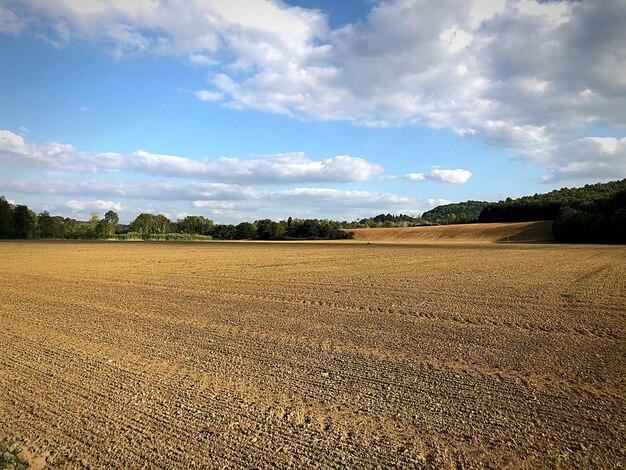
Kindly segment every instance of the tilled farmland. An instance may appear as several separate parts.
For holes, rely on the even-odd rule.
[[[0,242],[0,318],[3,326],[0,347],[0,438],[16,441],[33,468],[104,468],[413,467],[453,468],[620,467],[626,462],[626,247],[610,246],[518,245],[410,245],[279,243],[148,243]]]

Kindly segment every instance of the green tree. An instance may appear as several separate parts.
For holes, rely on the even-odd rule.
[[[159,215],[154,216],[154,229],[157,231],[155,232],[163,234],[171,232],[172,228],[172,223],[169,218],[161,214],[157,214]]]
[[[98,212],[95,211],[91,213],[89,221],[81,224],[76,234],[78,238],[90,239],[97,238],[98,234],[97,235],[98,225],[100,221]]]
[[[182,233],[195,234],[206,235],[210,233],[214,225],[213,221],[202,216],[188,216],[183,219],[178,221],[177,220],[178,231]]]
[[[242,222],[236,226],[236,239],[252,239],[256,237],[256,229],[255,225],[249,222]]]
[[[105,217],[97,223],[95,230],[96,238],[105,239],[109,239],[114,237],[118,227],[119,223],[119,216],[115,211],[109,210],[105,215]]]
[[[109,210],[105,215],[104,220],[110,225],[116,229],[119,223],[119,218],[118,214],[114,211],[113,210]]]
[[[13,209],[12,205],[8,202],[4,196],[0,196],[0,239],[14,238],[13,221]]]
[[[25,205],[17,205],[13,212],[13,221],[14,233],[16,238],[34,238],[37,234],[37,215]]]
[[[143,213],[138,215],[136,219],[130,224],[131,231],[138,232],[144,234],[161,234],[170,233],[172,224],[168,218],[161,214],[155,215],[147,213]]]
[[[58,216],[51,216],[47,210],[38,215],[38,223],[40,235],[43,238],[64,238],[67,232],[63,218]]]
[[[154,215],[147,213],[141,213],[131,222],[130,227],[130,231],[135,232],[149,234],[154,233]]]

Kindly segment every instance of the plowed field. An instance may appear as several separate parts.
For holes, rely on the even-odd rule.
[[[0,438],[15,438],[34,467],[100,468],[331,467],[573,467],[608,468],[622,466],[626,460],[626,247],[597,246],[467,244],[426,246],[359,244],[136,243],[0,242]]]
[[[503,243],[514,242],[518,243],[523,242],[528,243],[547,242],[552,241],[552,221],[540,221],[536,222],[490,223],[408,227],[386,228],[352,229],[347,231],[354,232],[356,240],[364,241],[397,243],[450,242],[499,242]]]

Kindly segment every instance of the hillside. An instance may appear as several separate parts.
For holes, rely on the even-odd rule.
[[[480,242],[484,243],[507,242],[548,242],[552,240],[552,221],[540,221],[538,222],[502,223],[468,224],[455,225],[387,228],[353,229],[347,231],[355,233],[355,240],[388,243],[455,242]]]
[[[432,224],[443,224],[466,223],[476,221],[480,215],[482,210],[491,203],[480,201],[470,201],[472,200],[459,203],[452,203],[438,206],[422,214],[422,219]]]
[[[488,205],[481,211],[478,222],[517,222],[537,220],[554,220],[558,218],[560,211],[566,207],[576,210],[598,212],[611,211],[611,200],[620,194],[626,192],[626,179],[604,183],[590,184],[577,188],[564,188],[547,193],[521,197],[516,199],[509,199]]]

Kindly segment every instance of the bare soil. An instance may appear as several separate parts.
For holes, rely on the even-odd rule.
[[[465,224],[434,226],[357,229],[347,230],[354,233],[357,240],[362,241],[394,243],[455,242],[498,242],[505,243],[512,242],[535,243],[539,242],[543,243],[552,241],[552,221],[540,221],[536,222]]]
[[[0,247],[0,437],[18,440],[26,458],[40,468],[181,468],[336,467],[519,468],[554,467],[620,468],[626,459],[626,247],[504,244],[435,244],[426,246],[346,244],[1,242]]]

